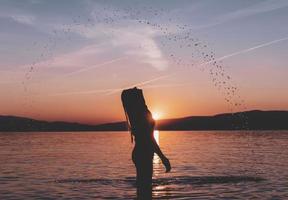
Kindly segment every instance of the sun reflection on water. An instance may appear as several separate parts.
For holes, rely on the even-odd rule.
[[[160,174],[163,169],[161,167],[161,160],[157,154],[154,154],[153,163],[153,175],[154,177]],[[160,146],[159,135],[160,134],[158,130],[154,130],[154,137],[158,145]]]
[[[154,130],[154,134],[153,132],[154,136],[154,137],[158,145],[160,145],[159,142],[159,131],[158,130]]]

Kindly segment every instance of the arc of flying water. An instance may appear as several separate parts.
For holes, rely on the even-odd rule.
[[[273,44],[288,40],[288,37],[284,37],[284,38],[274,40],[257,45],[256,46],[241,50],[225,55],[214,60],[205,62],[195,67],[198,67],[213,63],[213,62],[218,61],[224,60],[231,57],[239,55],[245,53],[261,48],[272,45]],[[144,85],[149,84],[153,82],[157,81],[161,79],[166,79],[166,78],[174,76],[179,73],[183,72],[183,70],[181,71],[175,72],[167,75],[161,76],[138,83],[122,88],[122,90],[128,88]],[[116,90],[108,92],[106,95],[111,95],[121,90],[117,89]]]

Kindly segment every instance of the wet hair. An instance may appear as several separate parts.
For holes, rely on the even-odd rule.
[[[127,127],[131,134],[131,140],[133,143],[133,138],[134,132],[133,132],[136,128],[135,126],[140,119],[141,121],[141,116],[148,110],[145,101],[142,90],[135,87],[130,89],[124,90],[122,91],[121,98],[126,118],[127,126]]]

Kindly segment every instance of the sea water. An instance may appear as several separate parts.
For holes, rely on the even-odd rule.
[[[131,159],[131,152],[133,148],[130,139],[130,134],[126,132],[36,132],[32,133],[25,132],[23,133],[0,133],[0,199],[132,199],[136,198],[135,179],[135,169]],[[153,199],[288,199],[288,131],[159,131],[155,136],[162,150],[170,160],[173,169],[170,173],[166,173],[160,159],[155,155],[154,160],[153,191]]]

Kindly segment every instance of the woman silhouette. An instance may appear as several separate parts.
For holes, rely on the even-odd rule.
[[[157,143],[153,135],[155,121],[153,120],[151,112],[147,108],[142,91],[139,89],[135,88],[124,90],[121,95],[121,98],[125,113],[127,121],[128,127],[130,129],[132,142],[133,142],[133,136],[135,139],[135,145],[132,154],[132,159],[136,167],[137,177],[136,176],[137,191],[137,195],[138,199],[152,199],[152,185],[153,163],[153,158],[154,152],[159,156],[166,169],[166,172],[170,172],[171,168],[169,160],[165,157]]]

